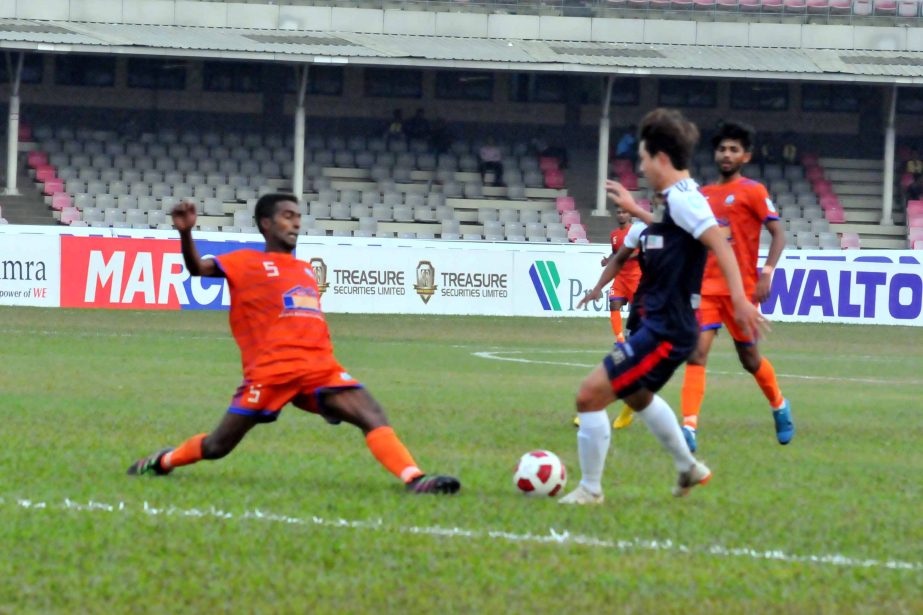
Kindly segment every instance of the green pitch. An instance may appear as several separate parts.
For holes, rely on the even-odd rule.
[[[338,358],[383,403],[395,427],[425,469],[458,474],[465,486],[456,498],[412,497],[371,458],[358,431],[287,408],[277,424],[257,428],[229,458],[178,470],[170,478],[129,478],[124,471],[135,458],[215,426],[239,380],[239,361],[223,313],[101,312],[2,308],[0,312],[0,549],[0,613],[290,612],[295,613],[518,613],[523,612],[917,613],[923,611],[923,463],[920,392],[923,381],[923,349],[918,328],[778,325],[763,348],[776,367],[784,393],[792,400],[798,435],[788,448],[776,444],[769,412],[752,378],[741,373],[725,335],[715,343],[700,430],[700,455],[716,473],[712,482],[683,501],[672,499],[673,465],[641,423],[613,435],[602,507],[573,509],[517,495],[510,480],[518,456],[534,447],[557,451],[569,468],[571,488],[579,477],[571,409],[576,385],[609,346],[608,320],[330,316]],[[680,374],[662,394],[678,409]]]

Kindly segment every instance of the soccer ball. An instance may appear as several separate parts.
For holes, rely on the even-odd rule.
[[[513,483],[520,492],[532,496],[547,496],[554,497],[563,489],[566,483],[566,468],[556,454],[546,450],[536,450],[524,454],[520,459],[513,476]]]

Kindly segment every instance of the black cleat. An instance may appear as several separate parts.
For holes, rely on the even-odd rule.
[[[145,474],[158,475],[166,475],[172,472],[172,468],[168,470],[163,469],[160,463],[161,458],[167,453],[175,449],[168,447],[138,460],[129,467],[127,474],[132,475],[141,475]]]
[[[426,475],[421,475],[406,484],[406,488],[409,492],[419,494],[453,494],[459,491],[461,487],[460,481],[455,477],[439,475],[430,476]]]

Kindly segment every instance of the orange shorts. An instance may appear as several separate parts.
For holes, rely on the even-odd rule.
[[[628,303],[632,303],[636,291],[640,281],[640,273],[636,274],[628,275],[619,274],[613,281],[609,296],[609,301],[623,300]]]
[[[734,341],[743,344],[752,344],[754,340],[742,332],[734,318],[733,304],[729,295],[702,295],[698,314],[698,318],[701,331],[719,329],[724,325]]]
[[[266,384],[245,379],[234,394],[228,409],[229,413],[258,417],[261,422],[271,422],[277,419],[283,407],[290,402],[301,410],[324,415],[321,393],[337,389],[360,388],[361,383],[348,374],[343,367],[334,361],[325,361],[323,366],[316,371],[305,373],[292,380],[280,383]]]

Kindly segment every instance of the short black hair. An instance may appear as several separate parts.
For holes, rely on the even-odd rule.
[[[646,114],[642,120],[639,133],[639,137],[643,142],[645,149],[651,157],[662,151],[669,157],[673,166],[677,170],[684,170],[688,169],[696,145],[699,139],[699,131],[695,124],[685,118],[681,112],[674,109],[658,108]]]
[[[259,232],[263,232],[260,226],[260,220],[273,217],[276,213],[277,203],[284,201],[290,201],[297,204],[298,201],[295,195],[287,193],[269,193],[260,197],[255,207],[254,214],[254,219]]]
[[[712,139],[712,148],[717,149],[722,141],[727,140],[731,140],[738,141],[745,151],[751,151],[755,137],[755,131],[750,125],[737,121],[724,121],[719,127]]]

